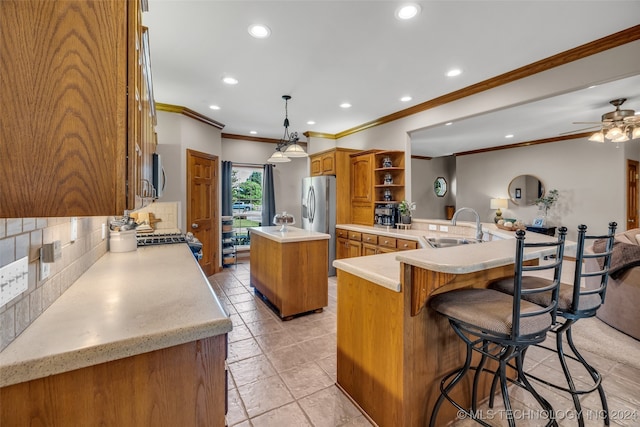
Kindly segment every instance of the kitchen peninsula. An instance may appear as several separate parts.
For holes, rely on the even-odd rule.
[[[430,248],[337,260],[333,263],[338,272],[337,383],[366,413],[378,426],[421,426],[428,425],[432,407],[439,394],[439,382],[445,374],[462,365],[465,354],[463,343],[452,330],[447,320],[426,307],[429,296],[464,287],[483,287],[492,279],[513,274],[515,239],[507,238],[501,240],[436,249]],[[437,425],[443,425],[455,419],[457,410],[446,402],[440,410]],[[536,263],[543,252],[532,250],[526,253],[527,262]],[[533,233],[527,233],[527,241],[549,240],[553,238]],[[463,396],[457,396],[456,401],[465,402]],[[510,233],[502,233],[502,237],[510,237]],[[484,225],[493,231],[496,226]]]
[[[33,425],[64,426],[72,425],[163,426],[190,425],[225,426],[226,381],[225,366],[227,334],[232,328],[232,324],[186,243],[138,248],[136,252],[106,253],[6,348],[0,354],[0,426]]]
[[[251,227],[250,284],[276,308],[280,317],[284,319],[289,319],[298,314],[321,310],[328,305],[328,243],[331,236],[328,234],[305,230],[290,226],[286,227],[286,231],[281,231],[281,226]]]

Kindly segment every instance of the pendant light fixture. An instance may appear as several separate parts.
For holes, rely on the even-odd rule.
[[[308,157],[308,155],[298,143],[299,138],[297,132],[293,132],[289,135],[288,102],[291,98],[290,94],[281,96],[285,101],[285,110],[284,129],[285,127],[283,138],[278,143],[275,151],[267,161],[271,163],[282,163],[291,161],[291,158]]]

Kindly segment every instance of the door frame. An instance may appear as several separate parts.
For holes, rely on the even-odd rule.
[[[638,175],[640,167],[640,162],[635,160],[627,159],[626,199],[626,230],[638,228],[638,216],[639,212],[638,201],[639,192],[638,183]]]

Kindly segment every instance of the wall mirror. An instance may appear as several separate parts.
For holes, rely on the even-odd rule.
[[[521,206],[526,206],[535,205],[536,198],[537,199],[544,196],[545,191],[543,183],[536,177],[531,175],[521,175],[514,178],[509,184],[508,191],[511,201],[515,204]]]

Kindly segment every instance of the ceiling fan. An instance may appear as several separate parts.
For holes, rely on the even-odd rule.
[[[572,122],[575,124],[592,124],[593,126],[581,129],[578,131],[600,128],[600,130],[596,132],[588,138],[589,140],[604,143],[605,141],[620,142],[624,142],[632,139],[636,139],[640,138],[640,116],[636,115],[634,110],[620,108],[627,98],[618,98],[609,102],[617,109],[602,115],[601,122]]]

